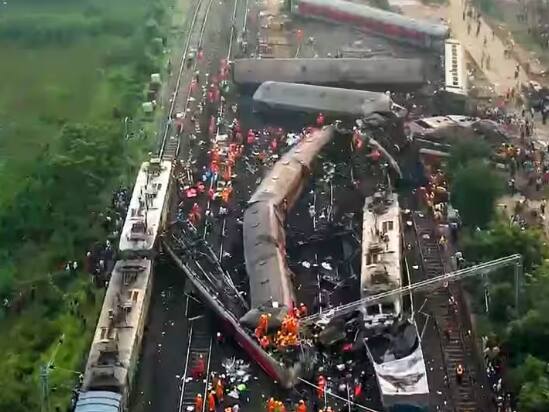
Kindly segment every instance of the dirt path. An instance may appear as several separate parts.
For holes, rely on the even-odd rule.
[[[493,30],[481,16],[480,21],[480,29],[477,37],[477,27],[478,23],[475,19],[467,17],[463,18],[464,6],[465,4],[463,0],[450,0],[448,10],[448,15],[453,36],[460,41],[471,57],[480,68],[481,66],[487,79],[494,85],[495,89],[498,94],[504,94],[508,89],[516,86],[520,82],[527,82],[528,79],[525,72],[521,69],[516,80],[514,74],[515,68],[519,62],[512,57],[508,58],[504,56],[505,46],[501,39],[497,36],[493,34]],[[489,66],[486,65],[486,56],[489,56]]]

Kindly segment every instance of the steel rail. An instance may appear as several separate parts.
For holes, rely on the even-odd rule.
[[[178,75],[174,93],[172,99],[168,113],[168,118],[171,119],[175,110],[177,102],[177,98],[181,87],[181,83],[186,61],[190,50],[191,42],[200,10],[201,10],[204,0],[198,0],[198,3],[193,13],[191,24],[185,44],[184,51],[180,63]],[[202,44],[202,43],[207,21],[213,0],[209,0],[204,18],[201,24],[198,45],[199,48]],[[162,143],[159,152],[159,157],[162,158],[165,150],[171,122],[167,120],[162,139]],[[190,94],[190,89],[188,89],[185,99],[185,106],[183,111],[185,112],[188,106]],[[197,64],[197,59],[195,58],[192,69],[193,73]]]

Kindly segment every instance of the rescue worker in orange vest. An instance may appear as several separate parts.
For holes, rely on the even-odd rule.
[[[325,121],[325,117],[324,117],[323,113],[319,113],[316,119],[316,123],[317,127],[321,127],[323,126]]]
[[[259,339],[266,334],[267,334],[268,328],[268,324],[269,318],[268,314],[263,313],[260,317],[258,323],[258,325],[255,330],[255,336]]]
[[[302,318],[307,316],[308,314],[308,309],[306,305],[302,302],[301,304],[300,302],[299,309],[300,317]]]
[[[208,395],[208,412],[215,412],[215,396],[214,391],[211,391]]]
[[[276,402],[273,397],[272,397],[268,399],[266,407],[267,411],[268,412],[274,412],[275,410]]]
[[[289,333],[290,334],[286,335],[286,342],[287,346],[297,346],[299,342],[297,337],[295,334]]]
[[[287,328],[287,333],[297,335],[298,333],[298,322],[296,318],[292,317],[290,317],[288,321]]]
[[[299,308],[294,306],[291,312],[290,312],[293,316],[294,318],[298,318],[300,317],[300,313]]]
[[[198,412],[202,412],[203,408],[203,398],[201,394],[197,394],[195,398],[195,411]]]
[[[215,389],[216,397],[218,402],[223,402],[224,400],[224,388],[221,380],[220,378],[217,382],[216,388]]]
[[[317,396],[319,399],[323,399],[325,395],[326,381],[323,375],[320,375],[317,382]]]
[[[461,385],[463,381],[464,369],[462,365],[460,364],[458,364],[456,368],[456,379],[457,383]]]
[[[305,400],[300,400],[296,409],[296,412],[307,412],[307,407],[304,401]]]
[[[260,345],[261,346],[263,350],[267,350],[269,348],[270,344],[270,340],[268,336],[266,335],[265,335],[261,337],[259,341]]]

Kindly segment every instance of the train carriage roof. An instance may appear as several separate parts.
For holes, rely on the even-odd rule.
[[[109,391],[90,391],[88,392],[81,392],[74,410],[76,412],[119,412],[122,408],[122,395],[118,393]]]
[[[393,105],[392,100],[386,94],[366,91],[290,83],[276,82],[264,82],[255,92],[253,98],[254,102],[262,103],[274,108],[314,113],[319,112],[344,115],[359,116],[375,112],[382,113],[390,113]]]
[[[341,10],[357,16],[366,17],[403,27],[428,34],[435,37],[444,38],[448,36],[448,27],[446,24],[436,23],[426,20],[422,20],[416,19],[396,13],[387,11],[357,3],[341,0],[302,0],[297,4],[301,3],[314,5],[328,8],[336,10]]]
[[[276,302],[281,306],[289,306],[294,298],[293,288],[290,282],[289,270],[283,257],[279,252],[280,246],[275,237],[279,231],[277,227],[283,219],[278,213],[273,202],[265,200],[251,204],[245,212],[244,221],[244,248],[246,268],[249,277],[251,308],[256,308]]]
[[[272,59],[236,59],[233,65],[233,79],[238,84],[260,84],[266,81],[274,81],[304,83],[320,85],[339,84],[346,84],[377,87],[381,85],[401,86],[406,85],[422,86],[426,80],[426,73],[423,60],[414,58],[376,58],[367,59],[349,58],[311,58],[289,59],[280,58]]]

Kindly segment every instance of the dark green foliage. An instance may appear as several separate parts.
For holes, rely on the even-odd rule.
[[[28,178],[24,189],[19,193],[14,204],[0,214],[0,248],[10,251],[16,250],[22,241],[44,242],[50,240],[54,234],[70,242],[83,241],[92,221],[92,212],[100,207],[102,199],[96,195],[102,192],[112,179],[118,175],[122,164],[123,142],[121,131],[111,126],[68,125],[63,128],[57,145],[36,162],[35,172]]]
[[[456,171],[451,184],[452,205],[458,209],[462,218],[464,225],[471,227],[485,227],[491,220],[494,214],[494,208],[495,202],[498,197],[503,191],[503,184],[499,176],[495,174],[488,165],[480,161],[473,161],[460,168]]]
[[[517,253],[523,255],[525,270],[529,271],[541,264],[546,252],[542,233],[536,230],[522,230],[518,225],[511,225],[502,220],[497,220],[491,224],[488,230],[472,233],[463,237],[461,244],[464,252],[469,260],[476,262],[491,260]]]
[[[493,284],[489,289],[490,295],[490,308],[489,315],[491,320],[497,323],[503,323],[509,321],[514,317],[515,297],[515,289],[513,284],[506,282]]]
[[[459,170],[475,160],[480,160],[487,159],[490,154],[490,147],[484,140],[475,140],[473,141],[460,141],[452,146],[450,153],[450,157],[448,162],[447,171],[450,178],[454,177]]]

